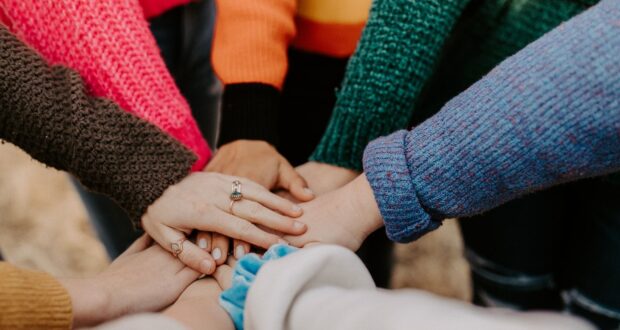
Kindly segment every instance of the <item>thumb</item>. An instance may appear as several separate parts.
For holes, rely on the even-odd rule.
[[[308,188],[308,185],[304,178],[284,159],[283,159],[280,165],[279,174],[278,186],[283,189],[287,190],[294,198],[302,202],[306,202],[312,200],[315,196],[313,192]]]

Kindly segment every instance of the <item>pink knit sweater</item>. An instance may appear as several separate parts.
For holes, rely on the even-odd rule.
[[[15,34],[38,51],[51,63],[69,66],[80,73],[94,95],[109,98],[116,102],[123,108],[156,125],[180,141],[199,157],[192,170],[201,170],[210,157],[210,151],[193,118],[188,104],[179,91],[167,69],[154,39],[149,30],[145,16],[157,15],[177,5],[189,2],[189,0],[0,0],[0,7],[5,14],[0,16]]]

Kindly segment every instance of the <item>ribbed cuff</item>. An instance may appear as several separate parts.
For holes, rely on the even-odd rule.
[[[358,171],[362,171],[362,160],[365,148],[370,141],[382,135],[387,135],[392,131],[391,127],[386,126],[385,123],[379,120],[373,120],[371,116],[360,116],[336,109],[324,134],[319,144],[310,158],[310,160],[334,165]]]
[[[407,131],[401,130],[389,136],[380,138],[369,144],[364,153],[364,171],[371,186],[385,224],[387,235],[391,240],[402,243],[406,243],[417,239],[428,232],[440,227],[441,222],[434,220],[424,208],[418,197],[408,166],[408,162],[406,157],[405,138]]]
[[[218,146],[240,139],[257,140],[263,140],[273,145],[277,145],[278,135],[277,126],[281,95],[279,90],[275,87],[270,85],[259,83],[226,84],[223,95],[221,130],[218,142]]]
[[[22,270],[5,263],[0,263],[0,329],[70,329],[72,324],[72,305],[70,296],[60,283],[51,276],[45,273]]]

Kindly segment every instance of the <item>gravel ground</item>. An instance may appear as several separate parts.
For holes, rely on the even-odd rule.
[[[46,271],[57,276],[81,276],[97,273],[108,264],[104,249],[94,235],[92,229],[87,221],[86,213],[76,193],[64,173],[43,166],[10,144],[6,143],[0,145],[0,250],[6,260],[24,267]],[[395,288],[411,287],[424,289],[446,296],[466,300],[470,300],[469,278],[467,265],[462,256],[462,241],[455,221],[446,221],[445,225],[435,232],[412,244],[398,246],[396,250],[396,265],[392,283]]]

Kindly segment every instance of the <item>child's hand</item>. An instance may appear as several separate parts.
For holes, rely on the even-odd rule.
[[[370,186],[364,174],[355,180],[341,188],[321,196],[310,202],[303,204],[304,214],[296,220],[306,224],[309,228],[305,234],[298,236],[285,236],[284,238],[293,245],[300,247],[313,243],[325,243],[341,245],[354,251],[358,249],[369,234],[381,227],[383,223]]]

